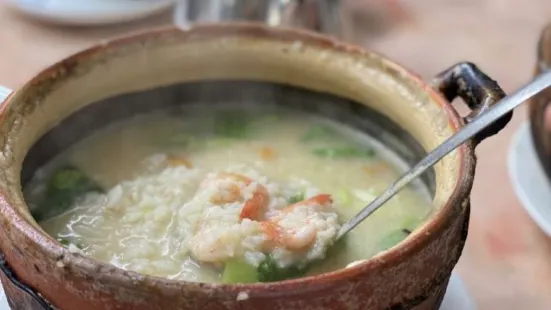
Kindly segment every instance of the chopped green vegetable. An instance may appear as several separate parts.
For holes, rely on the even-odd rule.
[[[328,138],[336,136],[336,134],[334,130],[326,125],[317,124],[313,126],[302,136],[301,140],[305,142],[313,141],[317,141],[324,140]]]
[[[346,256],[343,256],[342,253],[346,253],[348,246],[348,241],[347,234],[332,244],[328,248],[324,259],[319,259],[311,262],[308,266],[308,270],[315,274],[326,271],[327,265],[338,265],[344,263],[343,259],[346,259]]]
[[[47,183],[46,194],[43,201],[33,215],[37,221],[41,221],[64,212],[74,203],[77,198],[89,192],[102,192],[102,190],[95,182],[90,179],[81,171],[74,167],[67,166],[59,169],[54,172]]]
[[[307,268],[300,268],[294,267],[282,268],[278,266],[276,261],[270,256],[269,256],[257,267],[258,279],[261,282],[272,282],[295,278],[302,276],[307,272]]]
[[[63,245],[67,247],[68,247],[71,242],[69,239],[65,238],[58,238],[57,241]]]
[[[294,204],[304,200],[305,198],[304,193],[301,193],[290,197],[289,200],[289,204]]]
[[[215,117],[214,133],[218,136],[227,138],[238,139],[244,139],[249,137],[251,133],[251,126],[252,120],[249,115],[245,114],[241,111],[228,111],[223,113],[219,114]]]
[[[391,248],[402,241],[403,240],[410,234],[411,234],[411,230],[407,229],[398,229],[400,230],[393,231],[379,242],[378,247],[379,251],[382,251],[387,250]]]
[[[318,148],[313,150],[312,153],[318,157],[329,158],[344,158],[361,157],[365,157],[370,158],[375,156],[375,151],[371,149],[364,149],[353,147],[338,147],[334,148],[328,147],[330,148]]]
[[[82,173],[75,169],[69,168],[59,169],[56,173],[54,173],[51,179],[50,187],[49,189],[61,190],[65,190],[73,188],[82,178]]]
[[[239,261],[227,261],[222,276],[222,283],[253,283],[258,282],[258,277],[256,268],[250,265],[245,262]]]
[[[67,247],[69,247],[71,243],[72,244],[81,250],[85,248],[85,246],[81,244],[73,242],[74,241],[69,238],[60,237],[56,240],[64,246]]]
[[[353,203],[354,197],[349,190],[348,190],[344,188],[340,188],[336,196],[340,202],[346,207],[351,207],[352,203]]]
[[[369,203],[373,201],[373,200],[377,198],[377,195],[371,191],[369,190],[365,190],[357,189],[353,191],[355,197],[365,203]]]
[[[326,254],[326,257],[330,257],[336,255],[342,251],[346,251],[348,240],[346,235],[339,239],[330,246]]]

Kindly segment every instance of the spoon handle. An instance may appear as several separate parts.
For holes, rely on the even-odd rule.
[[[504,115],[523,103],[528,99],[551,86],[551,70],[539,75],[523,87],[500,101],[474,119],[460,130],[428,154],[424,158],[392,184],[379,196],[353,217],[343,224],[336,238],[339,239],[355,227],[378,209],[386,202],[412,181],[418,177],[452,151],[470,139]]]

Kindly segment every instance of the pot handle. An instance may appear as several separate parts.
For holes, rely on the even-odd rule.
[[[459,97],[467,104],[471,111],[468,115],[463,118],[464,122],[468,123],[482,113],[483,113],[500,100],[507,95],[496,82],[490,78],[475,65],[469,62],[463,62],[456,64],[440,73],[431,81],[431,86],[438,91],[451,103],[455,98]],[[513,112],[511,111],[496,121],[473,138],[475,146],[486,138],[496,134],[504,128],[512,118]]]
[[[6,262],[3,254],[0,251],[0,273],[2,278],[4,294],[6,295],[8,304],[12,310],[56,310],[53,306],[37,292],[17,279],[17,278]],[[2,289],[1,285],[0,289]]]
[[[4,100],[12,93],[12,90],[8,88],[1,85],[0,86],[0,106]]]

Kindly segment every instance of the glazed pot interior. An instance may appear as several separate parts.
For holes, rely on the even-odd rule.
[[[276,36],[269,29],[259,33],[257,28],[240,28],[239,32],[217,28],[183,33],[176,30],[142,36],[93,49],[51,68],[12,96],[5,106],[3,128],[5,164],[10,164],[4,175],[8,201],[37,228],[23,200],[21,184],[26,182],[35,170],[62,149],[81,139],[92,131],[111,122],[134,114],[187,103],[216,104],[227,102],[259,102],[263,104],[280,104],[329,116],[357,128],[379,139],[409,164],[416,162],[427,150],[431,150],[454,132],[457,125],[450,121],[450,110],[444,109],[437,96],[431,94],[419,80],[400,67],[383,59],[377,55],[341,46],[312,35],[281,32]],[[455,151],[438,163],[433,172],[424,176],[425,183],[431,190],[436,208],[442,208],[457,186],[461,165],[460,156]]]

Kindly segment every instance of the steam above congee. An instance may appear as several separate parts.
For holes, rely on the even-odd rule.
[[[34,178],[25,189],[25,195],[34,216],[44,229],[69,249],[122,268],[150,275],[190,281],[231,283],[270,282],[335,270],[368,258],[399,243],[431,213],[432,207],[427,193],[413,188],[404,190],[342,240],[334,244],[339,225],[360,210],[398,176],[399,166],[389,151],[379,147],[367,136],[329,120],[284,109],[252,112],[241,109],[190,109],[181,113],[164,111],[138,116],[99,131],[73,146],[36,172]]]

